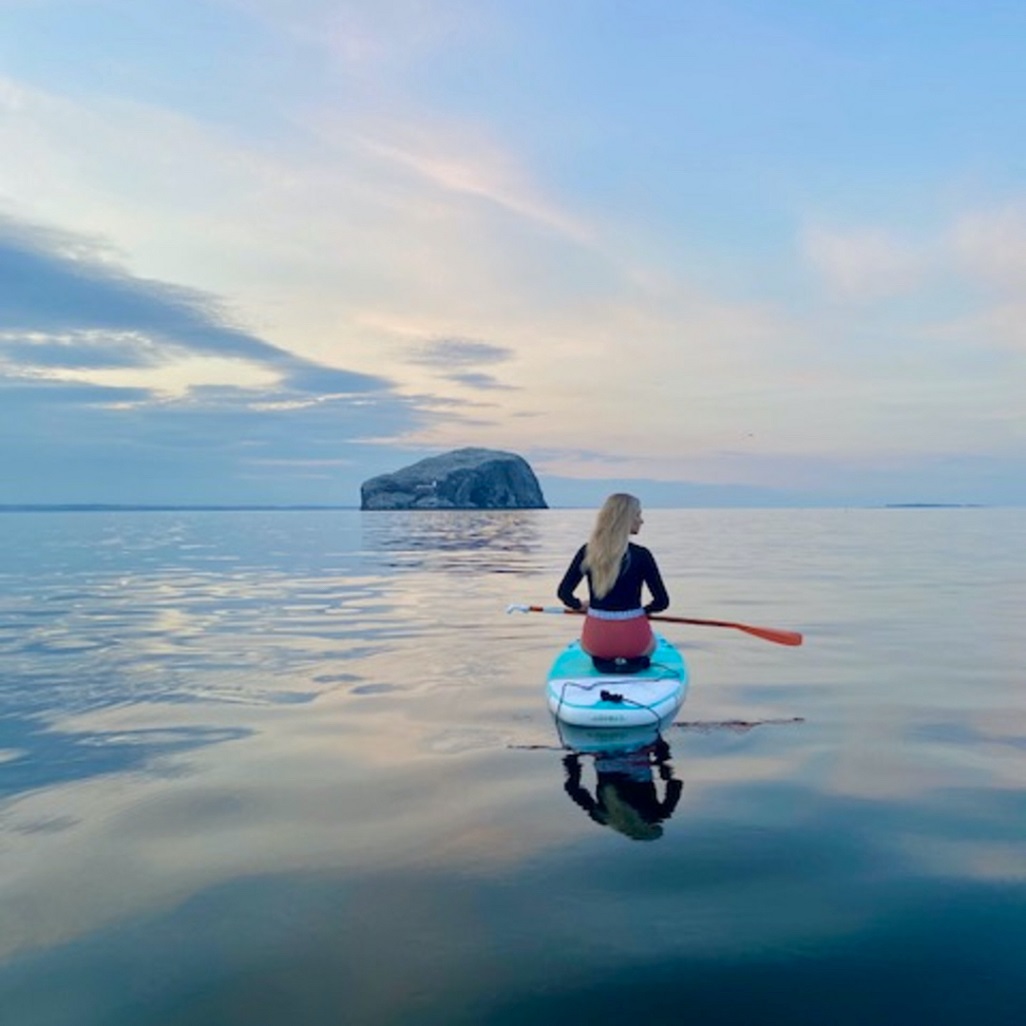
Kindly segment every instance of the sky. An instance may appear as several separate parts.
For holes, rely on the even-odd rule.
[[[648,505],[874,505],[895,502],[1026,505],[1026,4],[982,0],[199,0],[0,0],[0,503],[357,504],[362,480],[467,444],[517,452],[531,463],[551,505],[596,505],[609,490],[632,490]]]

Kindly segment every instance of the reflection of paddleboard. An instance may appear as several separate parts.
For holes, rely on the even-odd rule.
[[[665,726],[677,712],[684,700],[688,684],[687,670],[681,653],[664,638],[660,637],[649,668],[632,674],[600,673],[576,640],[557,657],[548,677],[547,697],[550,710],[561,723],[572,726],[598,728],[653,727]]]
[[[653,746],[661,737],[660,724],[654,723],[644,726],[610,727],[584,727],[559,722],[559,737],[564,747],[580,754],[598,755],[615,754],[626,752],[630,753]]]

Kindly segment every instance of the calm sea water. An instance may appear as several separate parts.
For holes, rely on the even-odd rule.
[[[629,757],[661,808],[662,822],[645,826],[598,783],[604,761],[564,750],[541,696],[546,668],[578,625],[572,617],[506,615],[509,602],[549,603],[566,562],[589,530],[592,512],[363,514],[356,512],[23,513],[0,516],[0,1018],[5,1026],[154,1026],[623,1023],[754,1024],[1022,1024],[1026,999],[1026,510],[648,511],[642,540],[658,554],[677,614],[803,630],[804,647],[782,648],[731,630],[666,625],[693,669],[693,687],[663,750]]]

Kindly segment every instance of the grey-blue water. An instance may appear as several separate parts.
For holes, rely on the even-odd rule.
[[[667,626],[694,673],[689,698],[648,769],[663,816],[640,839],[610,793],[599,815],[595,758],[564,751],[541,694],[548,663],[579,626],[575,617],[505,614],[509,602],[550,603],[563,566],[589,529],[592,512],[361,514],[357,512],[20,513],[0,516],[0,1021],[6,1026],[155,1026],[624,1023],[1021,1026],[1026,1008],[1026,510],[648,511],[642,538],[659,558],[676,614],[803,630],[805,646],[786,649],[729,629]]]

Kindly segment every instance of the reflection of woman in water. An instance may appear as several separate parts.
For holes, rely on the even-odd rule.
[[[580,754],[573,752],[564,757],[563,762],[567,775],[563,790],[597,823],[611,827],[635,840],[653,840],[663,836],[662,822],[670,818],[680,799],[684,783],[673,775],[668,744],[661,738],[655,744],[626,752],[595,754],[594,759],[597,779],[594,798],[581,782],[582,768]],[[659,798],[653,774],[653,767],[658,767],[658,776],[666,784],[663,799]]]

